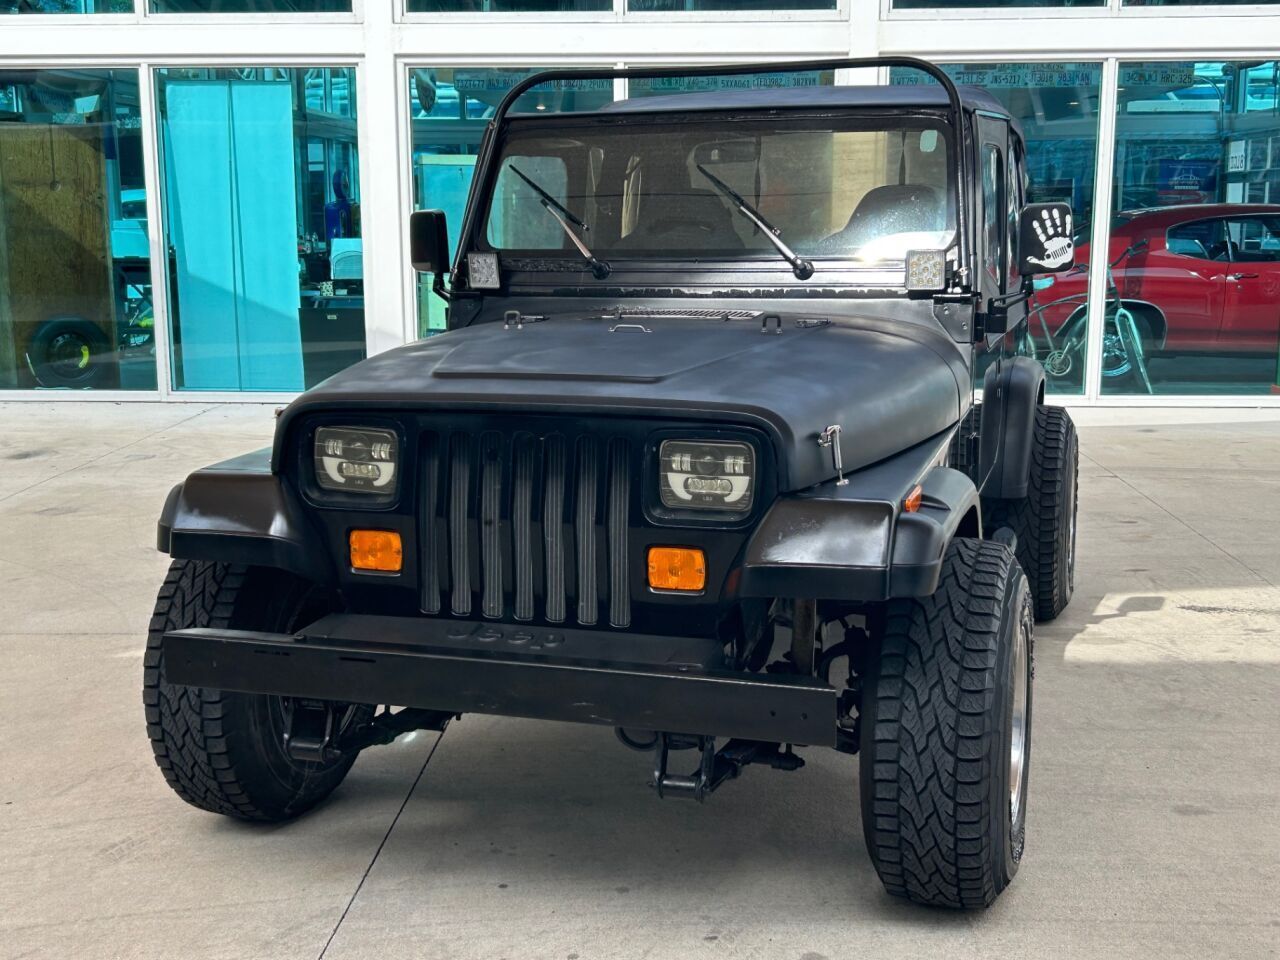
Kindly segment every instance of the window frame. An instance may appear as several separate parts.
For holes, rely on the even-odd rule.
[[[963,21],[1049,19],[1082,19],[1121,20],[1129,18],[1280,16],[1280,3],[1228,4],[1205,3],[1182,6],[1126,6],[1122,0],[1108,0],[1104,3],[1086,7],[1059,5],[1031,6],[1001,6],[950,8],[943,2],[935,6],[905,9],[895,7],[893,0],[880,0],[880,20],[885,21],[936,21],[942,16],[949,20]],[[1079,55],[1061,53],[1052,57],[1039,53],[1037,59],[1087,59],[1098,54]],[[970,56],[960,55],[958,59],[975,60]]]
[[[741,22],[758,24],[762,21],[798,23],[848,21],[853,0],[836,0],[835,9],[792,10],[652,12],[628,10],[628,0],[613,0],[611,9],[598,11],[496,12],[489,13],[466,11],[432,13],[408,10],[409,0],[395,0],[394,22],[408,24],[461,24],[544,23],[668,23],[674,20],[683,23]]]

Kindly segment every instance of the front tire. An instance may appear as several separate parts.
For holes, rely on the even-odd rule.
[[[879,632],[879,654],[871,658],[864,673],[860,755],[860,790],[864,834],[869,854],[887,891],[922,904],[955,908],[980,908],[990,905],[1016,874],[1024,848],[1030,738],[1032,662],[1032,608],[1026,578],[1005,544],[958,538],[949,546],[938,588],[930,597],[889,601]]]
[[[355,759],[355,752],[326,763],[293,760],[284,749],[286,705],[281,697],[174,685],[167,681],[161,641],[166,630],[213,626],[283,632],[305,625],[332,607],[332,600],[303,581],[270,570],[175,559],[160,591],[149,629],[145,658],[143,696],[148,733],[157,763],[173,791],[192,806],[245,821],[283,821],[300,815],[322,801],[341,783]]]

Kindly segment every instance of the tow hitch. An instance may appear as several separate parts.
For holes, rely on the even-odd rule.
[[[656,735],[655,752],[654,785],[660,798],[683,798],[703,802],[708,795],[728,780],[736,779],[749,764],[767,764],[776,769],[789,771],[801,768],[805,761],[793,752],[791,746],[750,740],[731,739],[717,752],[714,737],[661,733]],[[669,752],[695,748],[699,752],[700,760],[698,768],[690,774],[676,774],[668,770]]]

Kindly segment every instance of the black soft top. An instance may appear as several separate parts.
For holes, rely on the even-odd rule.
[[[600,107],[597,112],[606,113],[675,112],[725,110],[829,108],[865,107],[898,109],[921,108],[948,108],[949,100],[942,87],[934,84],[915,85],[778,87],[746,89],[733,89],[642,97],[613,102]],[[1006,108],[984,89],[962,85],[958,89],[965,109],[978,110],[1010,117]]]

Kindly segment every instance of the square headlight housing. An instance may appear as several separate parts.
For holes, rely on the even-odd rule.
[[[400,443],[396,433],[387,429],[353,426],[317,427],[314,438],[314,472],[317,485],[322,491],[358,495],[382,501],[393,500],[397,493],[400,470]]]
[[[671,510],[704,512],[729,519],[743,516],[750,512],[754,501],[756,481],[756,460],[753,445],[740,441],[667,439],[659,447],[659,493],[662,506]]]

